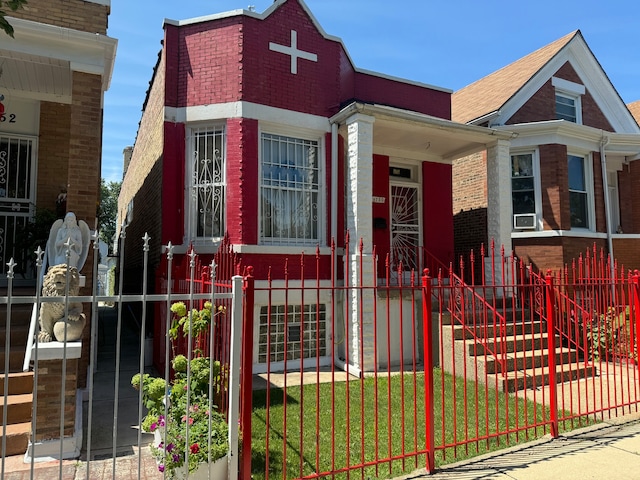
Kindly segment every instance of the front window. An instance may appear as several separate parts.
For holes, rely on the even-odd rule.
[[[577,100],[576,98],[557,93],[556,94],[555,99],[556,105],[556,119],[563,119],[577,124]]]
[[[191,170],[191,181],[192,235],[199,238],[221,238],[224,234],[224,208],[225,182],[225,130],[223,126],[195,128],[191,130],[192,161]]]
[[[262,160],[261,183],[261,240],[266,243],[277,244],[315,243],[319,242],[319,219],[318,210],[320,190],[319,143],[315,141],[272,134],[263,133],[261,139],[261,156]]]
[[[587,188],[587,174],[585,158],[581,156],[569,155],[568,160],[569,193],[570,201],[570,206],[571,228],[590,228],[589,209],[589,196]]]
[[[524,153],[511,156],[511,176],[512,198],[512,210],[513,214],[536,214],[535,188],[534,165],[534,158],[533,153]]]

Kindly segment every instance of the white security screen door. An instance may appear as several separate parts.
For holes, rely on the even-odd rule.
[[[391,245],[392,267],[396,273],[401,262],[403,271],[408,272],[412,270],[418,270],[419,266],[420,233],[421,227],[419,201],[419,190],[417,186],[397,184],[391,184]]]

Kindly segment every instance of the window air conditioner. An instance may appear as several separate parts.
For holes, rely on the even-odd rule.
[[[513,214],[513,221],[514,229],[536,229],[536,213],[530,213],[528,214]]]

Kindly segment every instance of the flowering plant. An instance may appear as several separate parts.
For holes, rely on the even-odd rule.
[[[193,473],[201,463],[212,462],[226,455],[228,448],[228,426],[224,415],[210,408],[210,403],[207,397],[198,395],[192,396],[187,415],[186,394],[178,400],[177,405],[172,404],[167,417],[160,415],[157,422],[151,425],[151,431],[159,430],[161,441],[157,446],[152,444],[151,450],[158,463],[159,472],[166,472],[169,478],[178,478],[178,471],[180,467],[188,465],[188,472]]]
[[[142,388],[143,399],[148,412],[142,423],[142,429],[158,434],[161,442],[151,445],[152,454],[157,459],[159,472],[166,472],[167,478],[181,478],[186,472],[193,473],[200,464],[213,462],[228,453],[228,426],[224,415],[218,411],[218,406],[226,389],[223,381],[225,369],[219,361],[203,356],[207,330],[213,318],[226,312],[224,307],[217,307],[212,316],[212,303],[206,302],[201,310],[188,310],[183,302],[177,302],[170,307],[174,317],[169,334],[172,341],[176,340],[181,329],[186,337],[190,330],[196,341],[192,351],[194,358],[188,359],[183,355],[175,355],[171,363],[175,377],[169,385],[162,379],[137,374],[132,379],[133,388]]]

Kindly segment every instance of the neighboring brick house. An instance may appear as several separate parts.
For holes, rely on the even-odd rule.
[[[640,161],[640,128],[586,43],[580,31],[575,31],[454,93],[452,97],[452,119],[459,122],[513,132],[510,142],[500,142],[498,148],[456,160],[453,167],[454,216],[456,252],[463,253],[495,239],[497,249],[503,244],[507,255],[513,253],[541,270],[559,269],[595,244],[609,252],[626,268],[640,268]]]
[[[56,211],[58,197],[66,192],[66,208],[94,227],[100,191],[103,94],[108,89],[114,64],[117,41],[107,36],[110,0],[30,0],[26,5],[6,18],[15,30],[14,39],[2,33],[0,45],[0,96],[4,114],[0,123],[0,153],[7,163],[0,181],[0,275],[6,276],[6,264],[11,257],[24,264],[25,254],[16,242],[15,232],[33,217],[36,208]],[[20,265],[21,272],[32,282],[33,270],[27,265]]]
[[[63,216],[68,210],[94,228],[100,198],[101,160],[104,92],[109,88],[114,64],[117,41],[107,36],[110,0],[30,0],[23,7],[6,18],[14,30],[14,39],[0,31],[0,287],[7,287],[8,262],[12,257],[16,264],[13,286],[32,289],[36,286],[35,246],[24,240],[25,231],[48,230],[56,214]],[[29,438],[29,456],[55,456],[63,444],[65,458],[77,456],[82,442],[81,428],[76,422],[76,387],[85,387],[89,360],[91,309],[85,306],[84,311],[88,321],[79,358],[67,356],[66,382],[61,383],[59,373],[63,363],[58,359],[40,359],[38,365],[41,373],[36,404],[38,419],[35,438],[30,438],[31,426],[23,419],[13,427],[7,440],[12,454],[25,452]],[[5,334],[10,343],[9,376],[21,375],[31,315],[13,315],[11,335]],[[81,294],[90,294],[93,284],[92,277],[93,251],[91,247],[83,272],[87,278]],[[65,411],[64,442],[59,439],[61,411]],[[9,398],[8,402],[25,402],[28,395],[17,395],[17,400]],[[61,387],[66,389],[65,402],[60,405]],[[35,214],[47,210],[53,212],[48,216]],[[3,311],[0,329],[5,328]]]
[[[316,245],[320,250],[323,281],[330,282],[331,238],[342,248],[346,229],[353,240],[349,254],[354,256],[359,239],[363,240],[365,255],[372,255],[374,243],[381,267],[388,252],[395,261],[401,253],[410,267],[420,268],[416,257],[406,254],[424,247],[446,263],[453,258],[453,219],[451,213],[451,160],[462,154],[482,150],[510,134],[450,122],[451,91],[355,68],[341,40],[326,34],[302,0],[277,0],[266,12],[236,11],[181,21],[165,20],[163,45],[150,85],[138,134],[119,197],[120,223],[126,219],[126,277],[138,281],[142,267],[141,238],[147,231],[153,240],[148,263],[156,273],[161,261],[161,245],[173,243],[176,263],[192,244],[203,257],[215,251],[215,242],[226,234],[246,265],[253,265],[257,280],[265,280],[270,265],[272,280],[282,278],[285,257],[306,252],[315,261]],[[154,355],[164,357],[161,341],[154,346]],[[289,262],[289,273],[295,277],[299,264]],[[260,341],[255,343],[254,362],[259,362]],[[353,263],[354,281],[358,282],[358,265]],[[264,299],[257,298],[256,319]],[[304,272],[316,276],[311,267]]]

